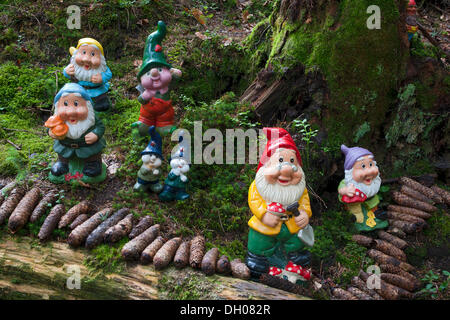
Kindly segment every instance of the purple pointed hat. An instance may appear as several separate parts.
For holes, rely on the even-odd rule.
[[[345,170],[351,170],[353,166],[357,159],[363,156],[370,155],[374,156],[371,152],[366,149],[358,147],[354,147],[350,148],[344,145],[341,145],[341,150],[345,156],[345,160],[344,167]]]

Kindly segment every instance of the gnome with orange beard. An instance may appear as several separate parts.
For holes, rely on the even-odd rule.
[[[263,156],[262,154],[255,179],[249,188],[248,201],[253,216],[248,223],[250,227],[248,238],[248,253],[246,259],[246,263],[250,270],[253,277],[258,278],[262,274],[267,273],[274,268],[289,269],[294,265],[298,274],[306,266],[310,264],[310,255],[305,243],[299,236],[300,231],[309,225],[309,220],[312,214],[300,154],[292,138],[286,130],[279,128],[263,128],[268,140]],[[310,278],[308,274],[303,278]]]

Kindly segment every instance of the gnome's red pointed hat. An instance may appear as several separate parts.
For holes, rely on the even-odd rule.
[[[259,170],[270,158],[278,149],[287,149],[294,150],[299,164],[302,166],[302,162],[300,153],[293,140],[289,133],[285,129],[279,128],[263,128],[263,132],[264,132],[268,140],[263,154],[261,157],[257,170]]]

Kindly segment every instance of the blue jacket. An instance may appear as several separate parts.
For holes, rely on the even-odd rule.
[[[109,88],[109,81],[112,77],[112,73],[108,66],[106,70],[106,71],[101,73],[102,78],[102,82],[101,84],[93,83],[89,81],[78,81],[78,84],[84,87],[87,91],[91,98],[94,98],[98,96],[107,92]],[[66,72],[64,67],[63,73],[66,78],[71,79],[71,75],[70,77]]]

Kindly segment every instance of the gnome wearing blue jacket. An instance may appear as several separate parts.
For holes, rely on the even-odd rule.
[[[156,130],[155,126],[151,126],[149,129],[149,133],[151,137],[151,140],[145,149],[141,152],[143,164],[138,172],[138,180],[134,186],[134,190],[137,191],[141,190],[143,191],[147,191],[149,190],[155,193],[159,193],[163,188],[162,184],[158,181],[161,174],[159,167],[161,166],[163,160],[162,151],[162,138]]]

